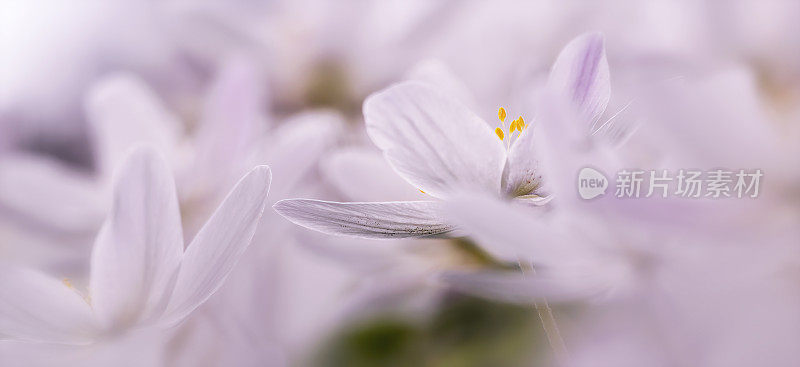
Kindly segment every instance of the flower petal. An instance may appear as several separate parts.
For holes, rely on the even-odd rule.
[[[549,87],[558,92],[571,101],[573,105],[588,119],[590,124],[596,122],[604,112],[610,98],[610,85],[609,70],[604,47],[604,39],[602,34],[595,32],[581,35],[570,42],[560,53],[551,70],[549,80]]]
[[[441,197],[462,189],[476,189],[486,192],[499,193],[500,177],[505,158],[505,152],[500,142],[486,123],[454,98],[419,82],[404,82],[372,95],[364,102],[364,114],[368,133],[375,144],[383,151],[386,158],[396,171],[414,186],[436,197]]]
[[[471,196],[452,200],[444,207],[444,212],[449,220],[459,225],[482,246],[494,256],[507,261],[514,262],[531,259],[538,263],[554,264],[564,260],[568,260],[574,253],[575,248],[569,243],[562,244],[563,238],[559,236],[558,230],[551,228],[545,216],[535,216],[537,212],[528,207],[523,207],[491,198]]]
[[[196,153],[183,179],[200,186],[195,188],[202,193],[228,187],[251,167],[242,167],[252,152],[257,139],[263,132],[259,130],[266,118],[262,115],[265,108],[262,102],[265,98],[255,67],[244,57],[234,57],[224,64],[206,96],[202,117],[195,138]],[[232,175],[234,180],[226,181]]]
[[[31,222],[39,231],[43,228],[57,233],[73,235],[77,234],[90,236],[96,231],[103,219],[102,191],[95,181],[51,159],[24,154],[7,154],[0,159],[0,207],[14,215],[18,215]]]
[[[79,344],[91,342],[96,330],[90,306],[75,290],[70,288],[64,283],[36,271],[3,265],[0,269],[0,339],[7,339],[44,342]]]
[[[164,161],[152,149],[138,148],[131,153],[115,176],[113,203],[108,217],[98,236],[92,256],[91,290],[94,310],[107,327],[124,327],[162,312],[174,280],[183,249],[183,238],[179,208],[171,172]]]
[[[445,224],[438,213],[442,203],[433,201],[398,202],[354,203],[344,203],[305,199],[288,199],[282,200],[275,204],[274,208],[279,214],[298,225],[324,233],[336,235],[347,235],[364,238],[374,238],[378,239],[416,237],[428,237],[445,235],[454,230],[454,226]]]
[[[506,195],[513,197],[528,195],[537,194],[536,190],[541,186],[542,180],[542,171],[536,145],[536,134],[537,130],[535,126],[525,128],[510,148],[502,176],[503,187]]]
[[[155,93],[139,78],[133,75],[121,74],[107,78],[96,85],[89,93],[86,103],[87,113],[99,151],[98,153],[102,172],[109,175],[126,156],[131,148],[142,143],[151,144],[167,154],[171,154],[176,142],[180,124],[176,117],[167,111]]]
[[[220,206],[191,242],[184,255],[173,293],[161,322],[165,325],[173,325],[181,321],[211,296],[219,288],[251,241],[263,212],[270,186],[271,174],[269,167],[260,166],[255,168],[240,180]]]

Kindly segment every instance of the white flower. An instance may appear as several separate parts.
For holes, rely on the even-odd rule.
[[[540,189],[542,178],[534,144],[534,130],[519,116],[505,129],[506,112],[502,107],[497,114],[503,127],[494,129],[457,100],[423,83],[403,82],[371,96],[364,102],[364,113],[368,134],[398,174],[415,187],[435,198],[444,199],[464,191],[478,191],[502,198],[538,205],[547,200]],[[441,201],[409,201],[362,203],[343,203],[304,199],[291,199],[278,202],[274,207],[279,213],[297,224],[326,233],[374,238],[425,237],[451,234],[456,228],[441,219]],[[595,122],[604,111],[610,95],[608,67],[601,34],[592,33],[581,36],[574,40],[561,52],[550,73],[549,89],[566,96],[589,122]]]
[[[112,209],[96,240],[91,263],[90,292],[85,299],[67,281],[63,282],[31,270],[3,266],[0,281],[0,333],[5,339],[73,344],[91,343],[133,329],[152,326],[165,327],[176,325],[213,294],[221,285],[251,241],[266,202],[271,176],[269,168],[265,166],[256,167],[240,181],[184,251],[184,240],[174,183],[168,167],[158,156],[148,149],[136,149],[115,176]]]
[[[268,163],[278,178],[274,183],[272,192],[279,198],[285,197],[315,165],[318,158],[335,140],[343,124],[341,115],[326,111],[309,111],[292,116],[278,126],[272,126],[272,119],[265,109],[265,93],[259,84],[256,70],[246,57],[232,57],[222,66],[199,106],[198,119],[190,129],[188,121],[182,121],[176,113],[168,109],[156,92],[141,79],[131,74],[116,74],[98,82],[87,96],[86,110],[95,153],[96,169],[90,173],[61,164],[55,159],[26,154],[0,154],[0,206],[3,220],[12,219],[14,235],[24,238],[25,248],[9,248],[30,258],[32,263],[49,265],[54,262],[70,265],[88,253],[86,245],[102,223],[110,194],[111,173],[131,147],[143,143],[153,145],[163,152],[175,175],[185,228],[192,235],[223,197],[227,189],[251,167]],[[46,250],[26,255],[34,239]],[[57,255],[56,251],[68,252],[68,256]]]

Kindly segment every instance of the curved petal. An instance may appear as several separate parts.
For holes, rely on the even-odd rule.
[[[552,264],[558,264],[572,259],[576,252],[576,248],[572,242],[565,241],[558,228],[552,228],[551,222],[544,216],[535,216],[536,211],[531,212],[531,208],[521,206],[484,197],[467,197],[457,199],[447,203],[444,211],[449,220],[459,225],[482,246],[494,256],[507,261],[516,262],[521,259],[532,259],[535,263]]]
[[[524,129],[520,136],[518,137],[509,150],[507,160],[503,171],[502,180],[505,194],[512,197],[535,194],[537,189],[541,186],[542,180],[542,172],[535,142],[536,126],[532,126]]]
[[[94,310],[107,327],[123,327],[162,311],[174,280],[183,249],[183,238],[180,216],[174,183],[166,163],[152,150],[138,147],[128,158],[116,175],[115,180],[113,202],[110,214],[98,236],[92,256],[91,292]]]
[[[216,211],[191,242],[184,255],[173,293],[161,322],[165,325],[173,325],[181,321],[211,296],[220,287],[251,241],[264,210],[270,186],[271,174],[269,167],[260,166],[255,168],[240,180]]]
[[[138,77],[126,73],[109,77],[99,83],[89,92],[86,103],[87,117],[92,128],[103,174],[110,174],[123,159],[132,147],[142,143],[151,144],[167,154],[171,154],[177,139],[180,123],[161,103],[157,95]]]
[[[76,291],[63,282],[57,280],[35,271],[13,267],[2,266],[0,270],[0,339],[7,339],[42,342],[77,344],[92,342],[96,330],[90,306]]]
[[[476,189],[495,194],[499,193],[501,173],[505,159],[505,150],[487,124],[457,100],[420,82],[404,82],[372,95],[364,102],[364,114],[368,134],[376,145],[383,151],[386,158],[399,174],[416,187],[436,197],[442,197],[460,189]]]
[[[549,80],[549,87],[565,96],[588,120],[590,124],[596,122],[604,112],[610,98],[610,83],[609,70],[604,47],[604,36],[600,33],[595,32],[581,35],[572,40],[560,53],[551,70]]]
[[[336,235],[347,235],[364,238],[373,238],[377,239],[443,236],[454,230],[454,226],[445,224],[438,213],[441,208],[441,203],[433,201],[398,202],[354,203],[344,203],[305,199],[289,199],[279,201],[273,207],[279,214],[298,225],[324,233]]]

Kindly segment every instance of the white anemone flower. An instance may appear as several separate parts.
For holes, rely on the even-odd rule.
[[[108,340],[131,331],[154,327],[170,327],[178,324],[209,298],[223,283],[252,239],[265,206],[271,179],[271,172],[267,166],[256,167],[243,177],[185,249],[179,207],[173,179],[166,163],[150,149],[138,148],[127,159],[115,176],[113,202],[110,213],[97,237],[92,255],[89,294],[83,295],[67,281],[61,281],[35,271],[7,266],[2,267],[0,279],[0,337],[9,340],[78,345]]]
[[[464,191],[482,192],[503,200],[512,200],[535,205],[545,203],[549,198],[541,189],[542,177],[534,145],[534,132],[521,116],[505,126],[507,112],[501,107],[497,113],[501,126],[494,129],[458,100],[424,83],[410,81],[397,84],[371,96],[364,102],[364,114],[368,134],[397,173],[412,185],[435,199],[446,199]],[[335,202],[305,199],[290,199],[278,202],[274,207],[280,214],[296,224],[325,233],[371,238],[433,237],[455,235],[456,228],[441,217],[441,200],[378,202]],[[551,71],[548,88],[566,96],[589,121],[595,122],[604,112],[610,96],[609,73],[602,34],[590,33],[577,37],[562,50]]]

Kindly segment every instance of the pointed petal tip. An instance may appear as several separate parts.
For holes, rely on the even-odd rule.
[[[453,231],[453,226],[447,225],[440,219],[438,212],[440,203],[427,201],[395,202],[337,202],[308,199],[286,199],[277,202],[273,207],[277,213],[291,222],[308,229],[331,235],[376,239],[443,236]]]
[[[139,167],[149,166],[150,165],[160,171],[165,172],[169,171],[170,178],[171,176],[171,171],[167,163],[166,159],[157,148],[150,144],[146,143],[137,143],[129,149],[121,163],[116,168],[118,177],[124,172],[130,171]]]
[[[246,177],[254,176],[257,178],[263,180],[267,185],[271,184],[272,176],[271,168],[266,165],[261,165],[254,167],[251,171],[247,173]]]
[[[173,293],[160,322],[168,327],[177,325],[215,293],[222,285],[252,241],[267,202],[272,173],[268,166],[262,165],[254,168],[237,183],[192,241],[185,251]]]
[[[249,189],[244,189],[245,185],[257,185],[263,191],[259,197],[262,202],[261,212],[263,213],[263,211],[266,205],[271,185],[272,177],[272,173],[270,167],[266,165],[260,165],[255,167],[244,176],[240,180],[235,186],[233,190],[235,191],[242,187],[244,191]],[[258,190],[258,188],[253,188],[253,190]]]
[[[580,43],[600,43],[600,47],[604,49],[605,43],[605,34],[600,31],[591,31],[583,33],[576,36],[570,40],[565,48],[571,45],[576,45]]]
[[[279,215],[292,222],[299,225],[299,224],[294,218],[294,214],[303,201],[308,199],[283,199],[276,202],[272,207]]]

